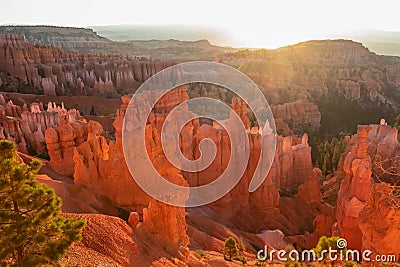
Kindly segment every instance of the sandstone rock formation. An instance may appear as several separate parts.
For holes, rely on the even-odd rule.
[[[377,55],[371,52],[361,44],[348,40],[323,40],[319,41],[308,41],[287,47],[279,48],[273,51],[243,51],[226,55],[219,61],[239,69],[250,77],[260,88],[270,103],[276,105],[300,100],[306,102],[317,100],[321,97],[342,95],[344,99],[361,101],[378,102],[397,111],[400,109],[398,102],[391,95],[391,88],[398,88],[398,76],[400,72],[399,59],[395,59]]]
[[[372,206],[376,211],[382,210],[384,216],[378,219],[380,225],[392,225],[393,221],[388,213],[392,207],[382,200],[385,196],[387,198],[390,196],[381,193],[390,190],[389,185],[383,183],[387,178],[383,176],[381,167],[385,168],[387,165],[380,163],[383,161],[397,158],[399,154],[399,149],[400,145],[397,140],[397,130],[386,125],[370,125],[368,126],[358,126],[358,133],[351,138],[347,149],[340,159],[337,176],[343,178],[338,195],[336,217],[338,224],[339,234],[347,240],[350,248],[355,248],[360,249],[364,247],[371,247],[371,243],[378,234],[387,239],[395,238],[390,229],[382,230],[376,228],[368,227],[375,223],[375,216],[364,217],[372,212]],[[397,162],[392,161],[385,161],[393,166],[396,166]],[[382,251],[392,251],[386,246],[382,246]],[[382,208],[377,206],[382,204]]]
[[[74,148],[73,157],[75,165],[74,179],[75,183],[84,185],[106,196],[111,200],[118,205],[143,214],[143,226],[149,234],[154,240],[162,241],[166,246],[169,252],[184,259],[188,256],[187,252],[188,238],[186,235],[185,213],[184,208],[175,207],[153,200],[142,191],[131,176],[125,162],[123,152],[121,136],[123,117],[130,99],[123,97],[122,100],[123,104],[115,121],[116,133],[116,142],[108,142],[101,134],[103,130],[101,125],[91,120],[87,126],[88,132],[87,140]],[[148,149],[150,158],[156,161],[155,165],[159,164],[165,166],[160,160],[159,155],[161,149],[159,140],[152,140],[152,138],[158,138],[158,134],[153,134],[152,131],[157,131],[156,125],[157,121],[153,121],[154,128],[149,133],[147,143],[149,145]],[[163,176],[172,181],[182,184],[187,183],[179,173],[179,169],[170,168],[159,168]],[[170,104],[176,104],[172,101],[158,103],[158,109],[163,110]],[[169,100],[174,99],[174,94],[166,99]],[[181,89],[174,92],[178,92],[178,100]]]
[[[142,213],[142,209],[148,206],[150,198],[140,189],[131,176],[124,158],[122,144],[121,135],[123,116],[130,98],[123,98],[123,104],[121,108],[117,113],[117,117],[115,121],[116,131],[116,142],[108,141],[102,136],[103,128],[98,122],[90,121],[87,127],[87,140],[71,148],[72,153],[71,158],[75,184],[76,183],[84,185],[107,197],[117,205]]]
[[[344,153],[340,162],[339,169],[343,170],[345,177],[340,186],[338,197],[336,217],[337,219],[341,237],[345,238],[348,242],[349,248],[357,249],[361,249],[362,245],[362,234],[358,226],[358,220],[359,214],[366,204],[370,192],[371,184],[372,166],[370,157],[367,152],[368,144],[366,140],[370,130],[370,126],[358,126],[357,134],[352,138],[348,148],[345,153]]]
[[[291,102],[278,105],[271,105],[270,107],[275,119],[275,126],[277,131],[280,135],[287,136],[294,135],[294,131],[302,133],[306,131],[319,129],[321,120],[321,114],[317,105],[309,101],[298,100],[298,101]],[[245,104],[240,101],[236,100],[236,96],[231,92],[218,86],[201,84],[194,84],[189,87],[188,93],[190,98],[207,97],[218,99],[225,103],[230,104],[239,116],[246,121],[245,124],[247,128],[251,125],[247,114],[250,114],[249,110]],[[267,100],[273,103],[269,97]]]
[[[307,102],[297,101],[295,102],[287,103],[280,105],[274,106],[272,104],[271,109],[275,119],[279,119],[289,125],[290,129],[295,130],[303,130],[307,128],[313,129],[317,129],[320,127],[321,115],[319,111],[317,106],[313,103]],[[281,127],[277,127],[277,131],[281,128],[285,134],[287,131],[286,126],[284,125]]]
[[[220,219],[227,219],[233,216],[239,216],[237,212],[248,213],[250,209],[256,214],[275,214],[279,220],[286,220],[287,226],[284,232],[301,234],[304,228],[312,230],[312,223],[315,215],[311,212],[301,215],[293,211],[302,205],[318,205],[321,199],[316,173],[312,168],[311,151],[306,134],[301,139],[293,136],[285,137],[278,136],[276,156],[272,169],[262,186],[254,193],[248,193],[249,182],[253,175],[261,148],[260,133],[256,128],[248,129],[248,136],[251,148],[249,164],[239,184],[227,195],[206,208],[208,214],[218,213]],[[116,130],[116,142],[108,141],[101,135],[101,127],[88,127],[88,135],[87,140],[77,147],[74,152],[75,171],[74,176],[75,183],[84,185],[105,196],[114,203],[130,210],[143,214],[143,227],[150,235],[159,240],[170,240],[169,251],[183,259],[187,256],[186,249],[187,243],[185,218],[184,209],[169,206],[151,198],[142,191],[132,178],[125,163],[122,147],[122,123],[130,98],[122,97],[122,105],[114,122]],[[168,112],[182,102],[188,99],[186,88],[182,87],[174,90],[163,97],[156,105],[148,120],[146,131],[146,142],[148,154],[159,173],[169,180],[175,183],[196,186],[206,184],[218,177],[226,167],[230,156],[230,141],[225,131],[217,125],[200,124],[198,120],[193,120],[183,128],[180,138],[180,146],[183,153],[188,159],[194,159],[199,156],[198,144],[205,138],[210,138],[215,142],[217,149],[216,160],[205,170],[198,173],[181,172],[170,164],[163,154],[160,138],[161,128]],[[247,115],[247,109],[241,101],[234,99],[233,106],[246,125],[251,126]],[[280,191],[299,195],[294,199],[286,199],[281,204]],[[249,228],[253,231],[260,228],[261,223]],[[140,110],[136,110],[137,119],[142,120]],[[301,221],[299,216],[306,216],[307,220]],[[148,96],[144,96],[141,100],[142,105]],[[259,222],[265,222],[266,218],[262,218]]]
[[[389,184],[385,183],[378,183],[373,185],[367,204],[364,209],[360,212],[359,217],[358,225],[362,233],[362,249],[372,251],[374,256],[379,255],[397,255],[400,250],[400,237],[399,233],[400,221],[400,200],[398,196],[399,191],[399,187],[393,187]]]
[[[187,247],[189,244],[189,239],[186,232],[187,228],[185,218],[185,208],[171,206],[153,199],[150,202],[148,208],[143,210],[143,223],[146,230],[155,241],[165,244],[166,249],[171,253],[183,259],[188,258],[188,251]]]
[[[144,58],[147,57],[171,60],[171,59],[182,60],[210,60],[222,55],[226,52],[236,51],[240,49],[230,47],[213,45],[207,40],[188,41],[172,40],[137,40],[116,42],[99,35],[92,29],[71,27],[39,26],[0,26],[0,34],[13,34],[24,35],[28,40],[34,44],[57,47],[67,51],[74,51],[82,53],[103,54],[118,54],[125,56],[137,55]]]
[[[48,153],[50,158],[50,167],[57,172],[63,175],[70,176],[74,175],[74,162],[73,158],[75,146],[78,146],[86,140],[88,128],[87,124],[83,121],[70,121],[69,117],[64,115],[61,119],[61,124],[53,128],[47,128],[45,132],[45,139],[47,146]]]
[[[0,94],[0,137],[15,141],[20,151],[27,154],[30,152],[34,154],[45,155],[46,146],[45,141],[45,130],[48,128],[54,127],[60,124],[62,116],[66,116],[72,121],[78,120],[80,117],[79,111],[75,110],[76,109],[66,110],[63,106],[59,107],[54,103],[49,103],[47,110],[44,110],[43,103],[38,103],[34,102],[29,104],[29,108],[25,103],[22,107],[14,104],[11,100],[6,103],[4,96]]]
[[[125,90],[129,93],[147,79],[159,71],[175,63],[172,62],[149,60],[142,60],[138,58],[129,59],[116,56],[109,56],[105,60],[99,56],[95,56],[73,52],[67,52],[54,47],[37,47],[25,40],[24,36],[16,35],[0,35],[0,72],[8,73],[14,78],[18,78],[18,83],[25,86],[30,86],[32,92],[36,92],[51,96],[58,95],[90,95],[114,97],[118,96],[120,92]]]

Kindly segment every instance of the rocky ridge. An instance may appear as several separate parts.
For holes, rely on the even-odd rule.
[[[348,40],[324,40],[320,41],[309,41],[273,50],[241,51],[223,56],[220,61],[236,68],[248,75],[260,88],[272,104],[280,104],[297,100],[317,102],[323,96],[338,94],[351,101],[355,100],[359,103],[370,102],[379,103],[398,111],[399,107],[400,69],[399,65],[400,61],[397,57],[380,56],[371,52],[361,44]]]
[[[174,64],[174,62],[168,61],[163,61],[140,58],[123,58],[119,56],[97,56],[82,54],[75,52],[67,52],[55,47],[36,47],[22,36],[18,35],[0,35],[0,71],[11,76],[2,76],[3,80],[2,85],[6,91],[10,83],[11,88],[7,90],[15,90],[15,83],[19,86],[28,86],[28,92],[32,92],[51,96],[58,95],[90,95],[106,97],[119,97],[119,92],[124,92],[126,89],[128,93],[132,92],[144,81],[162,69]]]
[[[7,35],[5,34],[22,35],[30,42],[36,45],[57,47],[64,50],[82,53],[129,56],[148,57],[167,60],[209,60],[222,55],[226,52],[231,52],[239,50],[231,47],[223,47],[210,44],[207,40],[187,41],[171,40],[136,40],[119,42],[108,39],[99,35],[91,29],[83,28],[44,26],[0,26],[0,34]]]

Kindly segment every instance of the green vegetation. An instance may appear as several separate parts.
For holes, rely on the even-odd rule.
[[[325,203],[328,203],[334,206],[335,206],[337,201],[339,188],[340,188],[340,184],[342,180],[340,180],[339,179],[338,184],[335,189],[330,191],[325,194],[323,199]]]
[[[247,258],[244,256],[239,256],[238,259],[238,261],[242,263],[242,266],[245,266],[247,263]]]
[[[85,224],[85,220],[77,220],[73,218],[66,218],[59,216],[61,205],[61,199],[54,194],[54,190],[45,185],[38,183],[35,178],[41,166],[40,161],[34,160],[28,165],[20,162],[17,156],[15,144],[9,141],[0,141],[0,245],[0,265],[13,266],[32,266],[55,265],[60,258],[66,251],[72,243],[81,239],[81,232]]]
[[[313,100],[317,105],[322,115],[321,122],[321,128],[317,131],[313,130],[306,127],[297,133],[307,132],[309,136],[309,143],[312,148],[312,156],[314,165],[322,170],[323,174],[327,179],[335,172],[341,155],[347,147],[344,141],[344,135],[350,135],[356,132],[357,125],[377,123],[384,117],[390,123],[397,120],[400,128],[400,117],[395,120],[394,111],[387,106],[381,103],[373,102],[363,95],[361,99],[355,100],[350,100],[332,90],[326,95],[317,97]],[[334,84],[328,84],[328,88],[334,88]]]
[[[41,144],[43,148],[43,154],[39,154],[38,157],[48,160],[50,160],[50,158],[48,154],[48,152],[47,145],[45,141],[41,142]]]
[[[239,237],[237,244],[238,249],[240,254],[243,255],[243,254],[246,250],[246,246],[245,245],[242,237]]]
[[[205,257],[206,257],[206,255],[204,251],[202,250],[196,250],[195,252],[201,256],[202,258]]]
[[[34,46],[36,47],[34,48],[47,48],[47,46],[40,43],[41,42],[36,42]]]
[[[316,145],[315,150],[315,155],[314,162],[315,166],[321,169],[324,176],[328,177],[335,172],[339,162],[342,153],[346,150],[347,144],[345,140],[346,133],[342,132],[337,137],[333,137],[331,140],[322,142]]]
[[[338,242],[342,239],[339,237],[331,237],[321,236],[318,243],[315,249],[314,250],[318,259],[322,257],[323,259],[322,264],[323,262],[326,267],[329,263],[331,267],[338,266],[354,266],[357,264],[356,263],[352,261],[348,261],[340,260],[339,256],[337,257],[338,259],[334,261],[330,260],[329,253],[325,253],[330,249],[335,250],[339,253],[343,253],[343,255],[346,255],[347,248],[346,250],[345,246],[342,248],[338,247]]]
[[[235,239],[232,237],[230,237],[225,240],[224,249],[224,256],[225,260],[227,255],[229,257],[229,261],[232,261],[232,258],[238,255],[238,246]]]
[[[385,118],[390,124],[394,121],[396,114],[391,108],[379,102],[374,102],[364,97],[359,100],[350,100],[335,92],[330,92],[326,95],[314,100],[316,103],[322,115],[321,122],[321,130],[317,135],[326,138],[336,136],[341,132],[350,132],[355,133],[357,125],[376,123],[379,123],[380,119]],[[328,87],[334,87],[332,84]]]

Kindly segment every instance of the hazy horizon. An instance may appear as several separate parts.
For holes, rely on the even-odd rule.
[[[229,43],[218,43],[218,45],[228,45],[238,47],[274,48],[312,39],[324,39],[349,33],[370,30],[400,31],[400,20],[397,20],[397,5],[395,1],[384,0],[372,5],[363,1],[349,1],[341,0],[328,2],[315,0],[301,1],[278,0],[266,1],[252,1],[245,3],[238,2],[205,0],[201,2],[182,2],[178,0],[164,1],[139,2],[118,0],[112,2],[98,1],[84,1],[72,0],[68,2],[42,0],[34,1],[22,0],[3,4],[0,24],[46,25],[80,27],[97,27],[113,25],[161,25],[165,26],[186,25],[190,27],[208,28],[223,33],[220,39],[228,39]]]

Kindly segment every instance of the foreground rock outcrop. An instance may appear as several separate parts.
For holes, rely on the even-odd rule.
[[[62,215],[66,217],[72,217],[80,219],[85,219],[87,223],[82,233],[83,237],[82,241],[75,244],[70,248],[60,261],[61,266],[75,266],[79,265],[90,266],[97,266],[103,264],[109,264],[123,266],[139,266],[138,253],[138,249],[133,230],[122,220],[115,217],[98,214],[67,214]]]
[[[399,214],[395,207],[398,200],[396,196],[391,193],[395,190],[392,177],[386,173],[385,169],[388,165],[393,167],[398,166],[398,155],[400,155],[400,145],[397,140],[397,130],[386,125],[364,125],[358,127],[357,134],[350,139],[348,148],[341,158],[336,176],[343,180],[340,185],[340,189],[338,195],[336,217],[340,236],[346,238],[350,248],[357,249],[368,248],[375,252],[387,253],[391,253],[390,245],[375,246],[378,235],[383,244],[389,240],[397,240],[399,236],[391,227],[396,227]],[[377,214],[382,211],[381,217]],[[372,212],[376,213],[372,217]],[[385,225],[389,227],[381,228]]]
[[[399,187],[394,187],[386,183],[375,183],[372,188],[370,196],[366,205],[359,215],[358,225],[362,234],[362,249],[372,251],[373,255],[397,255],[400,250],[400,236],[399,232],[400,224],[400,208]]]
[[[170,206],[147,196],[131,177],[124,158],[122,143],[122,131],[123,121],[130,98],[124,96],[114,124],[116,131],[116,141],[109,141],[103,134],[103,126],[93,121],[74,128],[74,122],[67,122],[49,131],[57,134],[58,141],[67,143],[59,146],[61,150],[66,147],[71,152],[75,184],[84,186],[107,198],[113,203],[136,214],[131,220],[132,226],[153,242],[159,241],[165,244],[166,251],[186,263],[192,257],[187,246],[200,247],[215,250],[228,235],[242,236],[246,242],[266,243],[254,234],[267,230],[281,229],[284,243],[295,243],[301,247],[312,248],[321,235],[339,235],[347,240],[349,249],[369,249],[376,254],[392,254],[397,250],[398,204],[396,180],[382,170],[388,166],[400,166],[396,160],[400,152],[396,129],[386,125],[359,125],[357,134],[348,139],[348,147],[341,157],[337,171],[332,179],[341,181],[337,202],[337,209],[322,202],[319,183],[321,171],[312,167],[311,148],[306,134],[300,138],[295,136],[277,137],[277,147],[271,170],[260,188],[250,194],[247,188],[255,168],[257,156],[261,149],[260,135],[257,128],[248,129],[247,136],[250,142],[250,160],[242,179],[228,195],[210,205],[188,210],[188,216],[183,208]],[[182,185],[198,186],[209,183],[225,169],[230,155],[230,143],[227,134],[216,124],[212,125],[194,120],[183,127],[180,138],[180,147],[189,160],[199,156],[199,144],[205,137],[209,138],[217,145],[217,158],[206,170],[196,173],[182,172],[167,161],[161,146],[160,131],[168,112],[188,98],[185,86],[171,91],[156,106],[148,119],[146,130],[146,144],[149,157],[160,174],[170,181]],[[246,124],[251,127],[247,115],[247,107],[234,98],[233,108]],[[231,227],[229,231],[222,226],[228,221]],[[380,215],[379,219],[373,215],[378,209]],[[142,119],[138,109],[137,118]]]
[[[370,130],[370,126],[358,126],[357,134],[350,141],[349,147],[344,154],[339,164],[339,169],[343,171],[345,176],[339,190],[336,216],[340,232],[340,235],[348,240],[350,248],[354,248],[361,249],[362,245],[362,234],[358,226],[358,220],[359,214],[366,204],[370,191],[371,185],[372,165],[370,157],[367,152],[368,145],[367,138]]]

